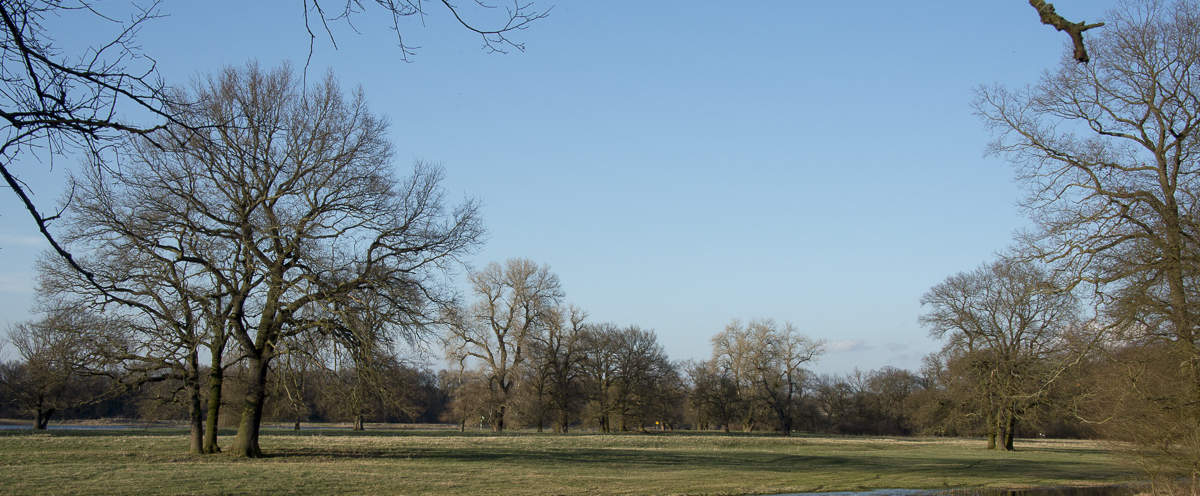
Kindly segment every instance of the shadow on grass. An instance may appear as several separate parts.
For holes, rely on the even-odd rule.
[[[968,459],[945,457],[915,459],[880,457],[868,452],[832,454],[783,454],[775,452],[718,449],[704,450],[683,447],[674,449],[589,448],[545,448],[471,447],[441,447],[375,448],[358,446],[341,449],[310,448],[269,450],[268,457],[310,460],[354,458],[420,460],[466,464],[506,465],[533,468],[553,465],[558,470],[570,470],[574,464],[581,469],[592,467],[655,469],[722,470],[742,472],[805,472],[869,474],[887,479],[900,475],[913,476],[929,479],[970,477],[983,480],[1019,477],[1024,480],[1112,480],[1111,467],[1076,461],[1053,461],[1002,458],[992,459]]]
[[[500,434],[484,431],[381,429],[362,431],[329,428],[300,430],[275,428],[263,430],[267,458],[279,460],[317,463],[350,459],[418,460],[465,465],[499,465],[532,470],[552,465],[558,470],[621,470],[648,469],[776,473],[821,472],[895,479],[900,476],[933,481],[949,478],[998,482],[1019,480],[1082,480],[1111,481],[1120,476],[1111,464],[1088,461],[1104,459],[1104,449],[1036,446],[1011,454],[959,448],[912,451],[910,447],[871,443],[835,444],[780,443],[768,442],[783,437],[766,433],[731,433],[699,432],[600,434],[585,432],[566,434],[511,432]],[[167,437],[186,436],[186,428],[142,428],[30,431],[1,430],[0,436],[71,437],[142,436]],[[414,437],[433,439],[429,442],[373,443],[354,440],[319,442],[322,437],[380,439]],[[269,439],[276,436],[312,438],[299,447],[295,441],[276,443]],[[825,441],[841,437],[800,435],[792,437],[802,440]],[[533,440],[529,443],[511,443],[507,440],[487,441],[481,439],[498,437]],[[236,433],[231,429],[221,429],[220,436],[227,441]],[[731,442],[705,443],[701,440],[734,438]],[[463,438],[443,444],[436,439]],[[678,442],[659,443],[667,438],[680,438]]]

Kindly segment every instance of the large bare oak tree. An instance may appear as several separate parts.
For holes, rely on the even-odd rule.
[[[1192,1],[1162,2],[1130,2],[1114,13],[1108,27],[1090,40],[1091,64],[1066,64],[1046,74],[1036,86],[1018,90],[996,87],[980,89],[976,109],[998,135],[993,150],[1011,159],[1029,192],[1025,203],[1039,226],[1026,240],[1026,249],[1093,290],[1111,329],[1132,329],[1173,349],[1181,394],[1145,398],[1145,407],[1169,410],[1195,424],[1200,417],[1200,330],[1196,307],[1200,247],[1197,243],[1200,183],[1200,81],[1194,76],[1200,69],[1200,8]]]

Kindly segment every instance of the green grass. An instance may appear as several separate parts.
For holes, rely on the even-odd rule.
[[[1105,484],[1133,480],[1139,476],[1104,445],[1095,442],[1042,440],[1018,442],[1016,453],[1001,453],[982,450],[982,441],[922,438],[789,437],[709,434],[607,435],[575,434],[564,436],[523,433],[499,436],[441,431],[312,431],[295,435],[289,431],[266,431],[260,442],[268,458],[246,461],[226,455],[195,456],[186,454],[187,439],[177,430],[36,432],[0,431],[0,494],[332,494],[751,494],[895,488],[1013,487]]]

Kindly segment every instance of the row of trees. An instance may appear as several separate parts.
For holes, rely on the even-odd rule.
[[[972,373],[944,354],[931,355],[920,372],[889,368],[840,376],[818,375],[803,369],[792,369],[792,399],[783,410],[779,401],[787,391],[785,379],[768,389],[772,377],[786,378],[786,370],[753,365],[759,352],[729,353],[726,343],[738,339],[748,349],[756,349],[756,337],[775,339],[788,334],[788,326],[758,320],[747,324],[734,322],[715,340],[712,360],[678,362],[667,359],[652,331],[603,323],[578,325],[568,354],[576,359],[558,362],[552,353],[531,352],[507,397],[503,427],[567,432],[576,429],[605,432],[685,429],[782,433],[787,429],[843,434],[900,435],[918,434],[968,436],[985,435],[990,425],[978,414]],[[453,369],[434,372],[391,357],[368,365],[341,358],[319,361],[300,354],[281,354],[268,382],[263,419],[301,427],[306,422],[342,422],[361,430],[367,422],[451,422],[465,429],[497,429],[498,395],[490,388],[486,368]],[[183,379],[168,378],[131,387],[115,376],[77,375],[67,363],[35,359],[5,363],[0,370],[0,417],[34,416],[41,408],[42,426],[50,415],[75,418],[125,417],[158,420],[189,420],[190,400]],[[1080,389],[1051,388],[1046,400],[1024,409],[1017,429],[1021,435],[1092,436],[1098,432],[1070,416],[1071,400]],[[224,397],[239,398],[254,381],[249,367],[240,362],[227,368],[223,377]],[[1104,375],[1075,367],[1061,384],[1104,383]],[[236,426],[237,401],[221,400],[222,426]],[[17,342],[35,327],[23,326],[12,333]],[[554,369],[555,363],[575,363],[563,369]],[[212,397],[201,395],[205,406],[213,404]],[[745,365],[735,370],[734,359]]]
[[[1100,384],[1115,370],[1079,358],[1090,343],[1078,341],[1086,332],[1075,296],[1056,289],[1047,272],[1009,260],[951,277],[925,295],[930,311],[922,320],[949,342],[942,352],[929,356],[922,371],[887,369],[842,377],[818,376],[805,368],[821,355],[822,345],[799,333],[794,326],[768,320],[734,321],[712,338],[712,357],[702,361],[670,361],[652,330],[590,321],[582,309],[564,303],[560,281],[547,267],[516,258],[471,273],[475,303],[442,306],[443,348],[457,367],[434,374],[400,360],[386,334],[372,334],[387,324],[365,320],[379,313],[359,310],[333,325],[288,335],[276,348],[275,366],[263,383],[253,361],[229,359],[220,371],[208,364],[192,364],[194,374],[161,374],[150,378],[128,362],[114,362],[111,354],[79,356],[79,338],[100,333],[99,321],[112,325],[128,322],[79,317],[88,313],[53,314],[43,322],[16,327],[13,340],[26,361],[5,366],[8,390],[45,393],[9,396],[45,424],[50,408],[89,407],[117,397],[136,406],[132,414],[188,418],[196,427],[204,410],[214,423],[240,405],[222,398],[231,391],[236,399],[263,387],[262,418],[291,422],[346,421],[361,430],[368,421],[442,421],[499,431],[514,426],[562,432],[581,427],[607,432],[681,428],[789,432],[796,430],[856,434],[988,435],[990,444],[1010,448],[1017,433],[1068,436],[1096,435],[1080,414],[1097,412],[1095,405],[1082,405],[1083,383]],[[171,400],[186,407],[172,413],[152,398]],[[120,363],[106,373],[94,363]]]

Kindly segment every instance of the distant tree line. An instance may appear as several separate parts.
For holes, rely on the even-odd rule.
[[[1067,329],[1076,323],[1074,300],[1057,293],[1046,294],[1040,321],[1027,314],[1026,321],[1043,324],[1037,338],[1064,345],[1010,353],[1018,362],[1002,364],[990,343],[1002,336],[956,334],[944,351],[928,356],[921,370],[882,369],[837,376],[815,374],[809,367],[822,355],[824,345],[803,335],[793,325],[769,320],[733,321],[712,338],[712,355],[708,360],[672,361],[651,329],[591,321],[581,308],[565,304],[559,281],[549,268],[524,259],[512,259],[471,273],[476,302],[444,307],[445,332],[441,342],[452,367],[437,371],[400,357],[397,346],[342,343],[336,333],[316,332],[291,336],[281,342],[265,387],[262,419],[302,429],[308,422],[339,422],[356,431],[373,422],[408,423],[454,423],[460,429],[616,432],[674,431],[682,429],[790,434],[794,431],[859,435],[916,435],[985,436],[1003,444],[1018,436],[1089,437],[1099,434],[1077,415],[1084,382],[1096,383],[1112,371],[1101,366],[1055,368],[1070,352]],[[189,386],[187,376],[167,374],[149,381],[118,367],[106,374],[93,367],[71,365],[93,361],[67,342],[80,334],[70,329],[96,320],[59,317],[15,327],[11,333],[23,360],[3,364],[0,386],[6,388],[0,416],[45,418],[111,416],[161,420],[189,420],[194,389],[205,409],[217,404],[224,426],[234,425],[240,398],[257,384],[255,367],[244,360],[230,360],[223,369],[221,398],[205,394],[213,375],[208,364],[198,367],[199,386]],[[1039,285],[1039,272],[1014,274],[1001,263],[950,279],[925,296],[935,307],[1017,277],[1026,284]],[[1027,380],[980,380],[999,368],[1009,377],[1020,366]],[[949,316],[935,311],[925,317],[936,332]],[[998,296],[995,310],[1029,308]],[[48,347],[34,350],[24,343],[35,338]],[[1054,382],[1030,372],[1059,374]]]

